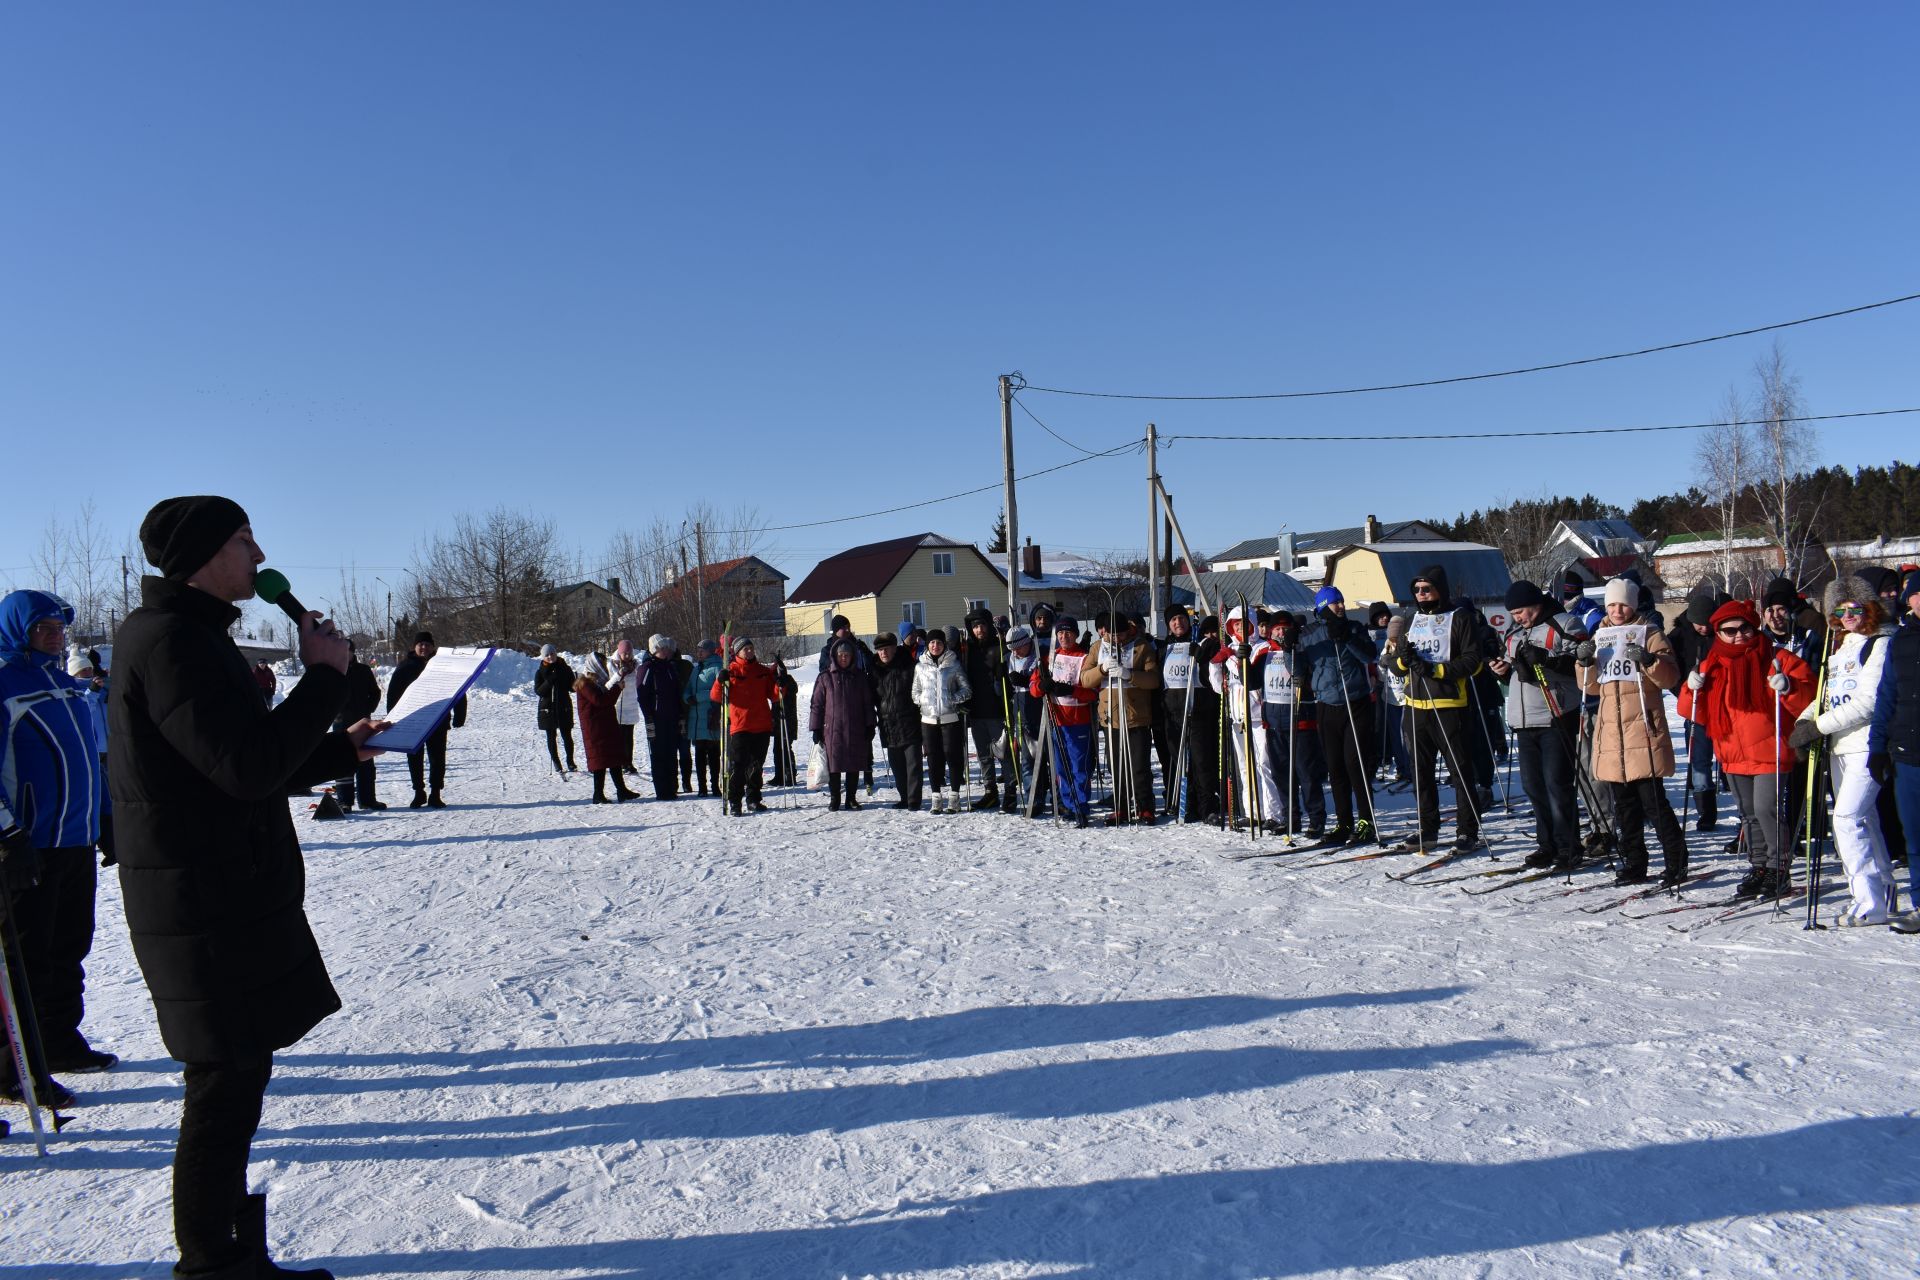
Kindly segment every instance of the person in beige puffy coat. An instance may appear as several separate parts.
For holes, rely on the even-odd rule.
[[[1153,695],[1160,685],[1160,661],[1153,643],[1129,615],[1116,614],[1110,631],[1094,641],[1078,681],[1083,688],[1099,690],[1098,712],[1101,725],[1105,728],[1108,757],[1115,780],[1115,802],[1110,824],[1131,819],[1151,826],[1155,815],[1150,757]]]
[[[1622,862],[1616,880],[1623,885],[1646,881],[1648,860],[1643,828],[1650,820],[1663,850],[1662,884],[1672,888],[1687,878],[1687,851],[1684,838],[1665,792],[1664,780],[1674,773],[1675,761],[1664,709],[1664,694],[1679,683],[1679,668],[1670,644],[1658,627],[1636,622],[1637,584],[1618,578],[1607,584],[1604,626],[1578,647],[1577,658],[1583,691],[1599,700],[1594,716],[1593,775],[1611,788]]]

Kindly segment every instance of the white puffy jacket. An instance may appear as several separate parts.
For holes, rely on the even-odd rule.
[[[1863,755],[1867,752],[1869,731],[1884,662],[1893,640],[1892,628],[1884,628],[1872,637],[1849,633],[1829,658],[1822,697],[1806,709],[1800,718],[1813,721],[1819,732],[1829,738],[1829,750],[1838,755]],[[1862,657],[1871,639],[1871,652]]]
[[[952,651],[945,651],[936,664],[930,652],[923,653],[916,664],[912,690],[913,701],[920,708],[922,723],[950,723],[958,720],[971,692],[964,665]]]

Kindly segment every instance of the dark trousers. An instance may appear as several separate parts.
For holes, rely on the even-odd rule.
[[[258,1126],[272,1065],[270,1056],[216,1064],[185,1064],[185,1097],[173,1168],[174,1231],[180,1252],[179,1272],[214,1269],[238,1261],[247,1251],[235,1241],[235,1221],[246,1194],[246,1173],[250,1145]]]
[[[693,757],[691,741],[686,735],[684,722],[676,735],[676,751],[681,791],[691,790],[693,783]]]
[[[1168,725],[1178,755],[1184,725],[1186,789],[1184,808],[1184,819],[1191,822],[1206,821],[1218,808],[1217,788],[1218,706],[1211,717],[1198,709],[1170,709]],[[1169,809],[1173,809],[1178,801],[1177,793],[1169,798]],[[1177,781],[1170,786],[1177,788]]]
[[[1441,823],[1435,753],[1445,760],[1455,793],[1455,821],[1458,837],[1469,840],[1478,839],[1479,819],[1472,802],[1473,773],[1463,734],[1477,731],[1460,708],[1427,709],[1409,705],[1406,709],[1409,745],[1415,769],[1420,830],[1427,841],[1437,838]]]
[[[922,746],[916,742],[903,746],[886,748],[886,755],[900,799],[908,809],[920,809],[923,797]]]
[[[1002,719],[982,717],[970,717],[966,722],[979,764],[985,793],[997,794],[996,776],[1005,781],[1009,787],[1013,786],[1012,776],[1013,762],[1005,737],[1006,727]]]
[[[1129,728],[1108,726],[1104,730],[1108,760],[1112,770],[1113,813],[1130,814],[1150,819],[1155,807],[1152,777],[1152,733],[1150,727]]]
[[[1693,795],[1699,830],[1713,829],[1717,824],[1717,809],[1718,789],[1715,776],[1715,761],[1712,741],[1703,724],[1689,722],[1687,728],[1688,760],[1688,775],[1687,784]]]
[[[829,771],[828,776],[828,784],[831,803],[838,805],[842,798],[842,786],[844,781],[844,794],[847,802],[857,802],[857,788],[860,777],[859,771]]]
[[[766,732],[733,732],[728,737],[728,802],[737,805],[744,798],[748,803],[759,804],[762,796],[763,775],[771,734]]]
[[[1651,822],[1663,852],[1663,870],[1684,875],[1689,862],[1683,834],[1665,792],[1663,778],[1646,778],[1624,783],[1611,783],[1620,853],[1624,870],[1642,875],[1648,866],[1648,854],[1644,839],[1644,824]]]
[[[563,768],[559,747],[560,740],[564,739],[566,750],[564,768],[570,771],[576,769],[573,730],[573,723],[569,722],[558,726],[550,726],[546,731],[547,744],[556,772]]]
[[[657,799],[677,799],[677,779],[678,737],[675,725],[663,724],[654,727],[648,742],[651,771]]]
[[[1356,816],[1370,824],[1374,821],[1371,787],[1370,745],[1373,736],[1372,707],[1368,702],[1331,703],[1318,703],[1318,730],[1326,760],[1337,826],[1350,829]]]
[[[84,964],[94,937],[97,869],[91,847],[41,850],[39,883],[30,887],[13,889],[8,909],[19,950],[8,957],[17,981],[23,979],[31,998],[39,1040],[46,1055],[56,1059],[84,1050],[86,1042],[79,1029],[84,1013]],[[17,1073],[10,1049],[0,1067],[0,1081],[14,1083]],[[35,1036],[27,1034],[30,1048]]]
[[[336,780],[335,789],[337,800],[343,808],[352,809],[357,802],[361,807],[369,807],[377,798],[375,791],[376,773],[376,762],[372,760],[356,762],[353,771],[341,779]]]
[[[443,789],[446,773],[446,760],[448,737],[448,726],[443,724],[428,737],[420,750],[409,754],[407,758],[410,777],[415,792],[430,791],[436,795]],[[430,788],[426,783],[429,764],[430,768]]]
[[[1580,818],[1576,793],[1576,747],[1579,711],[1560,716],[1553,725],[1516,729],[1520,782],[1534,812],[1537,850],[1563,860],[1574,860],[1580,850]]]
[[[710,792],[716,795],[720,794],[719,763],[719,744],[717,739],[695,739],[694,750],[700,793],[704,795]]]
[[[936,794],[948,789],[959,791],[964,788],[967,774],[965,727],[958,719],[948,723],[936,724],[922,723],[922,748],[931,788]]]

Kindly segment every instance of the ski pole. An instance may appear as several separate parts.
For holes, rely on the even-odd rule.
[[[1813,817],[1817,776],[1822,768],[1830,768],[1831,750],[1822,750],[1820,740],[1816,740],[1809,759],[1806,790],[1802,806],[1802,817],[1806,827],[1806,858],[1808,870],[1808,899],[1806,917],[1802,930],[1821,930],[1825,928],[1817,920],[1817,905],[1824,840],[1815,836]],[[1830,625],[1823,642],[1821,663],[1813,708],[1816,718],[1824,706],[1825,687],[1832,648],[1832,631]]]
[[[11,1047],[22,1097],[28,1112],[37,1154],[43,1158],[47,1155],[46,1134],[38,1098],[38,1084],[29,1061],[36,1056],[28,1051],[27,1029],[31,1027],[37,1039],[37,1026],[23,967],[16,986],[9,960],[10,955],[18,955],[18,939],[9,895],[0,887],[0,1012]],[[56,1132],[63,1121],[55,1112],[53,1122]]]

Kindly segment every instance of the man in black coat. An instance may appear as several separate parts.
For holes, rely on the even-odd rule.
[[[339,776],[373,753],[364,743],[383,726],[364,719],[342,732],[327,732],[347,693],[348,642],[314,613],[300,619],[298,648],[306,672],[278,707],[267,709],[229,633],[263,559],[244,510],[224,497],[171,498],[152,508],[140,530],[144,552],[164,576],[142,578],[142,602],[118,631],[110,706],[110,769],[122,897],[134,952],[151,993],[166,1051],[184,1064],[185,1100],[173,1171],[175,1233],[181,1256],[175,1275],[240,1280],[272,1275],[331,1280],[326,1270],[276,1270],[266,1256],[265,1197],[246,1195],[246,1167],[275,1051],[295,1043],[340,1004],[304,912],[304,865],[284,792],[290,783],[309,785]]]
[[[349,640],[350,661],[347,671],[347,694],[333,725],[335,731],[344,730],[361,720],[371,718],[379,708],[381,690],[371,666],[359,659],[353,642]],[[376,767],[374,760],[370,758],[356,763],[352,772],[335,781],[336,799],[344,810],[352,810],[357,802],[362,811],[384,810],[387,806],[375,797]]]
[[[912,695],[916,658],[910,646],[899,646],[892,635],[883,633],[875,637],[873,676],[876,714],[881,739],[900,799],[894,807],[916,811],[921,807],[924,776],[922,759],[920,715]]]
[[[420,749],[408,754],[408,767],[414,793],[409,807],[446,808],[441,792],[445,782],[449,721],[443,720],[428,737]],[[430,632],[422,631],[416,635],[410,654],[398,664],[389,684],[387,702],[389,712],[398,705],[405,691],[422,673],[438,648]],[[464,726],[468,708],[467,698],[463,695],[454,702],[450,718],[451,728]],[[425,767],[430,764],[430,778]]]

